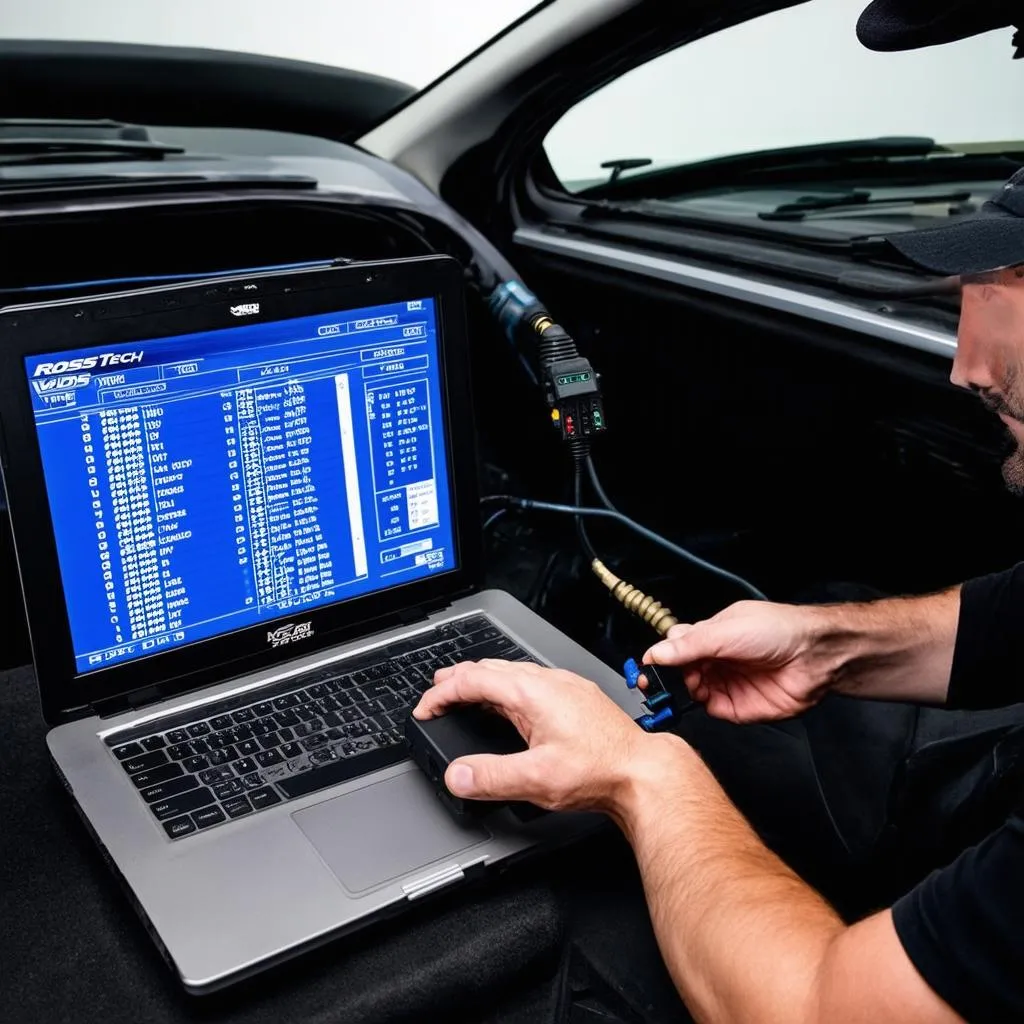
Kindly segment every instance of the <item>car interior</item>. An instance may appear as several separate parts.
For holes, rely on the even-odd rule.
[[[949,384],[958,308],[956,286],[907,267],[881,238],[976,206],[1024,161],[1024,142],[974,147],[908,133],[672,162],[625,149],[591,172],[567,176],[545,138],[564,114],[647,63],[684,57],[689,44],[794,5],[762,2],[687,5],[665,17],[644,3],[608,4],[589,22],[548,3],[420,93],[397,82],[288,60],[158,46],[0,39],[0,305],[92,295],[268,268],[449,254],[464,272],[487,586],[507,591],[617,671],[658,636],[596,577],[575,516],[499,499],[503,496],[620,512],[586,521],[587,540],[607,569],[690,623],[759,591],[775,602],[814,603],[928,592],[1014,564],[1024,553],[1017,503],[1000,480],[1004,433],[975,398]],[[3,855],[9,911],[3,953],[17,973],[4,1020],[71,1019],[74,1003],[91,1009],[76,1019],[175,1020],[658,1020],[641,993],[670,986],[651,944],[649,977],[621,977],[614,968],[618,941],[650,942],[637,886],[613,837],[596,838],[582,869],[554,854],[338,941],[196,1007],[177,991],[45,763],[30,643],[7,509],[0,527],[0,581],[4,597]],[[508,335],[491,311],[494,286],[511,276],[527,285],[598,375],[605,422],[589,440],[595,483],[574,481],[571,456],[552,419],[536,348]],[[534,20],[548,18],[543,48],[504,55]],[[508,66],[464,87],[477,62],[501,58]],[[597,922],[599,904],[621,913],[616,928]],[[480,964],[471,982],[450,959]],[[363,984],[385,974],[394,982],[385,992]]]

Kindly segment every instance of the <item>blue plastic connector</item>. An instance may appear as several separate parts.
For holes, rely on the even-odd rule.
[[[489,298],[490,311],[497,321],[502,331],[510,341],[515,341],[515,336],[520,327],[534,316],[542,313],[544,308],[536,297],[521,281],[509,280],[498,285]]]
[[[624,671],[627,687],[631,689],[637,688],[639,680],[642,671],[635,660],[631,658],[624,663]]]
[[[672,696],[665,686],[656,669],[638,664],[635,659],[630,658],[624,664],[624,672],[627,688],[638,689],[640,677],[644,676],[647,682],[643,703],[649,713],[642,715],[635,720],[644,730],[653,731],[671,719],[674,713]]]
[[[642,716],[637,722],[647,731],[653,731],[673,717],[673,710],[671,706],[667,706],[655,713]]]
[[[656,706],[672,700],[671,694],[666,690],[662,690],[648,695],[644,702],[652,712]],[[648,675],[648,682],[650,682],[650,676]]]

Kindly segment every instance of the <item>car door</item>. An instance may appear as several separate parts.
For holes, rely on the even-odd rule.
[[[973,209],[1024,160],[1014,102],[1014,69],[1004,39],[983,36],[924,54],[868,55],[853,35],[860,0],[833,3],[730,5],[669,11],[655,4],[604,4],[600,24],[569,19],[571,4],[550,5],[545,43],[510,33],[490,56],[490,79],[454,73],[360,141],[418,175],[491,237],[601,372],[609,429],[594,450],[607,489],[621,510],[760,584],[770,595],[787,600],[849,582],[884,592],[929,590],[1019,558],[1018,504],[1004,492],[999,471],[1004,435],[974,399],[949,385],[959,299],[953,282],[935,281],[898,262],[883,235],[932,224]],[[490,347],[482,353],[483,375],[517,381],[479,404],[498,458],[547,489],[561,470],[542,422],[527,415],[530,391],[506,352]],[[681,568],[688,595],[707,579]],[[531,467],[522,466],[523,436],[533,441]],[[713,587],[712,608],[731,596]]]

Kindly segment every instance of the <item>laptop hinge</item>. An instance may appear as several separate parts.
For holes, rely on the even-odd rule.
[[[158,687],[147,687],[104,700],[94,702],[93,709],[96,715],[101,718],[110,718],[120,714],[146,707],[160,700],[163,696]]]
[[[397,613],[400,626],[406,626],[415,623],[425,621],[429,613],[446,607],[449,603],[445,598],[435,601],[415,606],[410,608],[400,609]]]
[[[159,686],[149,686],[93,703],[92,710],[99,718],[109,718],[121,714],[143,709],[177,694]],[[450,599],[439,599],[435,601],[408,608],[401,609],[388,618],[387,629],[391,630],[426,621],[429,613],[445,608],[450,604]]]

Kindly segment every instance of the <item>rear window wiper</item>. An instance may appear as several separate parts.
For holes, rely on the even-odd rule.
[[[163,160],[166,156],[185,153],[185,149],[152,140],[145,126],[127,124],[110,120],[0,119],[0,166],[54,163],[80,163],[116,160]]]
[[[968,202],[972,194],[968,189],[943,193],[878,196],[867,190],[851,190],[831,195],[808,195],[787,203],[783,203],[771,210],[758,212],[757,216],[763,220],[790,221],[801,220],[810,214],[844,208],[884,205],[958,204]]]

